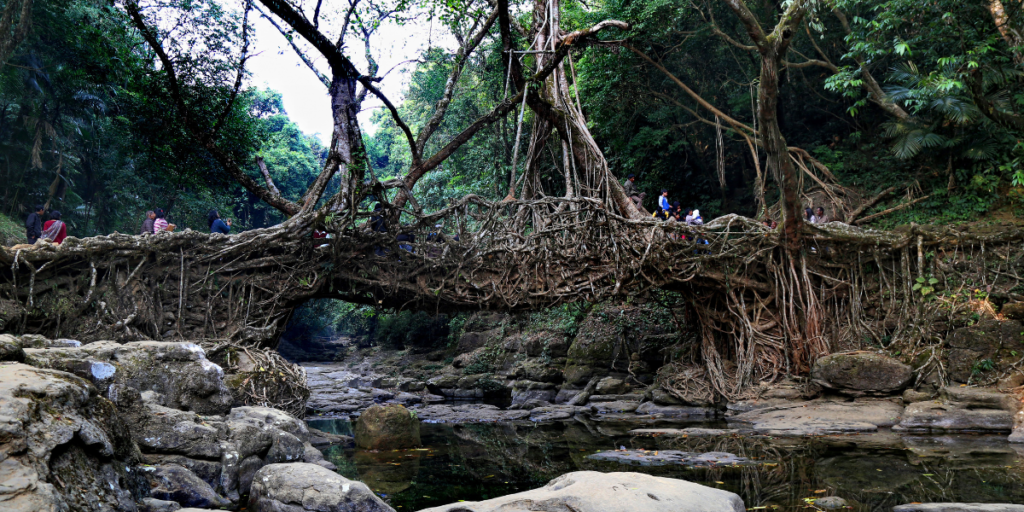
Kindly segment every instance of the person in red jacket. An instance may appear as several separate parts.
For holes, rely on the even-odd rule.
[[[43,226],[42,234],[41,238],[44,238],[52,240],[54,244],[61,244],[67,236],[66,224],[61,219],[61,213],[55,210],[50,213],[51,220],[46,221]]]

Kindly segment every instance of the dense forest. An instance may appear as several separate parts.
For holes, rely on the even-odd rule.
[[[328,148],[289,119],[279,93],[254,87],[245,65],[255,34],[251,19],[268,15],[252,2],[174,1],[167,3],[8,0],[0,24],[0,167],[5,183],[1,213],[19,223],[37,202],[62,211],[74,236],[136,231],[143,212],[160,206],[178,226],[205,229],[205,213],[214,207],[245,229],[271,226],[287,218],[240,182],[268,180],[288,201],[299,201],[328,159]],[[789,147],[825,172],[801,174],[804,205],[825,206],[840,221],[853,209],[877,226],[970,221],[991,213],[1014,213],[1021,204],[1024,172],[1021,9],[1017,0],[979,2],[883,0],[822,0],[809,3],[796,31],[784,28],[789,47],[779,60],[777,121]],[[731,212],[753,217],[776,216],[777,181],[772,179],[757,119],[762,61],[749,21],[782,27],[793,2],[607,1],[562,3],[559,23],[566,34],[611,19],[626,23],[570,51],[565,61],[567,91],[618,180],[635,173],[650,211],[661,188],[684,206],[699,208],[707,219]],[[380,28],[426,23],[442,27],[456,44],[432,44],[409,66],[402,98],[384,106],[363,87],[356,98],[362,109],[373,109],[370,126],[361,127],[367,174],[381,181],[414,175],[414,196],[425,210],[437,210],[470,193],[494,200],[510,195],[509,174],[530,165],[541,195],[562,196],[571,165],[557,139],[530,135],[541,125],[531,109],[506,108],[447,155],[446,147],[514,94],[494,3],[475,0],[460,2],[363,1],[321,10],[321,2],[286,3],[309,23],[343,27],[337,48],[360,59],[364,75],[386,81],[403,79],[378,68]],[[326,86],[330,82],[293,26],[277,25],[296,52]],[[512,39],[526,41],[532,6],[512,3]],[[373,317],[367,310],[346,306],[334,312],[344,318]],[[313,308],[307,314],[311,322],[339,322]],[[150,29],[164,42],[163,54],[154,50]],[[525,53],[520,66],[531,68],[539,57]],[[444,154],[432,167],[422,165],[427,155]],[[341,187],[335,175],[322,198]]]

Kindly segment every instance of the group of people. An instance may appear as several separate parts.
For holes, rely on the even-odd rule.
[[[681,222],[690,225],[703,225],[704,221],[698,209],[688,208],[684,210],[679,202],[670,203],[667,190],[662,188],[658,201],[658,207],[652,214],[653,217],[661,220],[672,222]],[[638,191],[635,184],[636,174],[631,174],[627,176],[627,180],[624,185],[624,190],[626,194],[634,203],[638,208],[642,208],[642,201],[647,194]]]
[[[663,220],[673,222],[683,222],[689,225],[703,225],[704,221],[698,209],[682,209],[679,202],[674,202],[670,204],[667,189],[662,189],[658,201],[658,207],[651,216]],[[636,178],[635,174],[629,174],[623,187],[626,194],[638,208],[642,208],[642,202],[646,194],[638,191],[635,182]],[[805,222],[817,224],[824,224],[830,221],[823,207],[819,207],[805,209]],[[778,227],[777,222],[771,219],[767,219],[762,222],[767,227],[774,229]]]
[[[139,233],[141,235],[149,235],[164,231],[174,231],[176,225],[168,221],[166,211],[162,209],[146,211],[146,217],[142,223]],[[215,209],[209,211],[207,216],[208,226],[211,233],[216,233],[229,234],[231,229],[232,223],[232,219],[221,219],[219,212]]]
[[[67,236],[67,230],[66,225],[61,219],[61,212],[53,209],[49,214],[49,220],[43,221],[45,214],[46,207],[41,204],[37,204],[34,211],[28,215],[25,221],[27,244],[35,244],[41,240],[47,240],[55,244],[61,244]]]

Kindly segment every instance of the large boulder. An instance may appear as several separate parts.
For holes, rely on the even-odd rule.
[[[736,494],[681,480],[653,476],[637,473],[603,473],[591,471],[581,471],[562,475],[541,488],[479,502],[463,502],[427,509],[419,512],[561,512],[569,510],[580,512],[744,512],[745,508],[742,499]]]
[[[151,494],[154,498],[165,501],[172,501],[186,507],[210,508],[228,506],[231,502],[216,493],[209,484],[184,467],[172,464],[158,466],[149,475],[151,482]]]
[[[978,324],[956,330],[946,339],[950,348],[948,355],[948,370],[950,378],[957,382],[977,381],[992,375],[998,375],[1013,364],[1018,363],[1024,358],[1024,328],[1021,323],[1015,320],[982,319]]]
[[[812,380],[819,385],[851,396],[886,395],[901,391],[909,382],[914,375],[911,367],[885,355],[867,352],[835,353],[818,359],[814,364],[811,371]]]
[[[193,343],[144,341],[124,344],[108,341],[100,341],[78,347],[31,349],[25,348],[26,362],[34,366],[67,371],[91,381],[107,396],[119,389],[130,388],[143,392],[150,391],[160,398],[160,405],[176,409],[192,411],[202,414],[224,414],[231,409],[233,398],[224,381],[224,373],[220,367],[207,359],[204,349]]]
[[[272,464],[264,467],[257,472],[254,477],[247,509],[251,512],[298,512],[305,511],[328,512],[395,512],[362,483],[349,480],[334,472],[313,464],[296,463],[294,464]]]
[[[145,482],[138,467],[141,458],[123,421],[109,401],[99,396],[96,389],[85,380],[67,373],[14,363],[0,364],[0,442],[0,509],[6,512],[130,510],[136,509],[134,503],[143,497]]]
[[[366,449],[401,449],[417,447],[421,444],[420,436],[419,421],[415,414],[404,407],[396,404],[390,404],[385,406],[375,405],[365,410],[359,417],[354,432],[357,446]]]
[[[882,400],[850,402],[834,402],[822,400],[809,401],[782,402],[749,410],[727,417],[730,428],[751,429],[760,434],[787,436],[819,435],[860,432],[874,432],[881,428],[891,427],[898,424],[904,411],[902,407],[892,402]]]

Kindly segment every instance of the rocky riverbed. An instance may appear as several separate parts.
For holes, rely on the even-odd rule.
[[[1017,345],[1024,339],[1024,327],[1014,320],[987,320],[955,330],[945,351],[946,380],[929,365],[913,365],[876,350],[838,352],[815,361],[808,377],[762,385],[749,399],[726,402],[689,398],[658,385],[658,348],[672,335],[634,308],[603,308],[594,312],[573,336],[554,327],[511,325],[507,316],[486,313],[471,317],[455,343],[440,349],[390,351],[338,342],[336,361],[303,363],[310,392],[306,418],[319,428],[262,404],[244,403],[238,390],[247,377],[228,374],[195,343],[75,341],[0,335],[0,409],[5,435],[0,453],[0,507],[4,510],[85,510],[172,511],[180,508],[270,510],[414,510],[460,502],[458,510],[501,510],[535,500],[588,512],[601,503],[615,503],[616,485],[641,493],[625,502],[639,510],[738,510],[744,507],[792,507],[822,498],[818,508],[866,505],[867,509],[954,498],[987,502],[1024,499],[1013,492],[974,492],[994,481],[1004,488],[1024,488],[1021,460],[1024,449]],[[986,377],[964,367],[982,357],[1003,374]],[[812,484],[782,478],[807,465],[814,466]],[[750,493],[750,479],[775,484],[774,495]],[[929,482],[959,482],[960,490],[935,494]],[[892,502],[872,498],[873,490],[898,496]],[[611,328],[623,317],[634,331]],[[442,456],[441,446],[458,448]],[[982,484],[962,470],[970,468]]]

